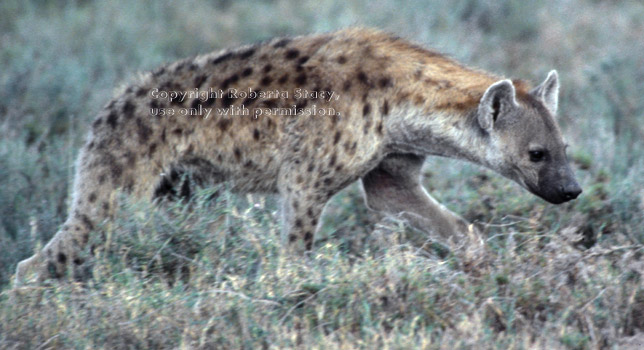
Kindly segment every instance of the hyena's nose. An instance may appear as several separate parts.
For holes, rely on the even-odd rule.
[[[569,201],[577,198],[582,192],[582,190],[579,185],[575,182],[572,183],[564,186],[563,185],[560,189],[562,196],[565,201]]]

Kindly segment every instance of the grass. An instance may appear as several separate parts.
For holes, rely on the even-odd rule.
[[[152,2],[50,1],[28,2],[11,0],[0,2],[0,226],[0,349],[57,348],[225,348],[542,349],[635,349],[644,342],[644,228],[644,162],[641,121],[644,113],[640,82],[644,80],[644,46],[639,38],[644,28],[644,7],[640,2],[544,1],[537,5],[510,1],[408,1],[403,5],[393,1],[223,1]],[[92,277],[83,283],[63,282],[12,290],[9,282],[16,264],[48,240],[65,218],[75,156],[94,115],[109,99],[113,90],[139,72],[178,58],[280,35],[332,30],[354,24],[384,28],[446,52],[467,63],[510,76],[540,81],[550,69],[557,68],[563,81],[560,120],[584,193],[577,201],[560,206],[547,205],[501,177],[476,167],[444,159],[430,159],[424,182],[429,191],[446,206],[482,226],[483,235],[449,245],[431,241],[422,249],[408,243],[419,234],[393,218],[378,218],[365,209],[356,184],[331,199],[312,255],[302,259],[282,252],[274,198],[256,195],[236,196],[225,190],[215,202],[205,200],[214,189],[205,189],[191,204],[173,203],[156,206],[124,197],[113,222],[104,223],[93,239],[93,256],[86,267]]]

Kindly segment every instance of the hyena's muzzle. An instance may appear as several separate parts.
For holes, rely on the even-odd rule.
[[[528,189],[534,194],[553,204],[559,204],[576,199],[582,192],[582,190],[575,177],[570,166],[567,164],[560,167],[547,167],[540,170],[537,184],[527,184]]]

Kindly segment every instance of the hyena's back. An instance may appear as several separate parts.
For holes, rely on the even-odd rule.
[[[374,166],[382,155],[381,145],[384,135],[383,120],[389,105],[370,105],[368,101],[375,96],[381,97],[393,84],[392,79],[384,69],[389,59],[377,53],[352,49],[371,40],[396,40],[377,32],[349,30],[344,32],[308,37],[278,39],[258,45],[205,55],[173,63],[146,74],[108,103],[93,122],[90,134],[79,155],[70,215],[61,229],[39,254],[19,264],[16,279],[20,280],[30,266],[41,264],[47,269],[39,273],[40,278],[63,275],[67,263],[83,264],[76,252],[88,242],[90,232],[111,212],[113,192],[119,190],[141,197],[151,197],[174,167],[195,171],[213,182],[232,181],[236,190],[278,192],[287,197],[306,192],[303,198],[294,202],[296,208],[287,208],[286,225],[295,227],[299,234],[290,234],[290,241],[301,235],[309,249],[324,202],[333,194]],[[190,92],[195,90],[215,93],[204,101],[201,95],[193,95],[181,100],[169,101],[152,92]],[[335,99],[298,97],[296,90],[336,92]],[[297,115],[262,115],[255,117],[255,108],[273,111],[277,108],[292,109]],[[260,95],[237,98],[227,92],[234,88],[238,93],[253,91]],[[209,114],[183,116],[180,111],[202,111],[211,110]],[[217,110],[243,106],[250,111],[248,116],[241,110]],[[330,115],[308,115],[313,110],[323,110]],[[302,215],[306,220],[292,218]],[[366,71],[377,72],[367,76]],[[309,112],[300,114],[307,107]]]
[[[350,32],[289,39],[278,39],[259,45],[205,55],[171,64],[146,75],[106,106],[93,123],[91,134],[81,154],[79,166],[83,178],[88,175],[95,178],[90,185],[95,191],[81,187],[76,191],[90,197],[93,192],[119,187],[139,195],[150,195],[162,174],[178,164],[190,168],[208,169],[215,179],[233,180],[238,189],[276,191],[280,170],[290,163],[308,162],[309,178],[324,170],[320,163],[322,159],[340,158],[359,167],[372,158],[383,135],[382,120],[368,120],[365,129],[364,110],[351,108],[354,97],[366,98],[365,89],[374,84],[383,86],[392,84],[388,76],[366,78],[358,73],[372,65],[380,66],[384,64],[376,55],[371,62],[361,53],[337,49],[374,33]],[[254,109],[276,109],[302,110],[307,108],[335,112],[331,115],[306,116],[266,115],[254,116]],[[190,92],[194,90],[216,92],[207,100],[188,97],[181,101],[170,101],[153,97],[150,91],[169,92]],[[338,100],[301,97],[303,91],[335,91]],[[211,109],[210,115],[181,116],[180,110],[201,111]],[[150,111],[173,110],[174,116],[152,116]],[[252,96],[235,98],[249,91],[257,92]],[[242,116],[241,105],[251,114]],[[336,164],[332,172],[343,171]]]

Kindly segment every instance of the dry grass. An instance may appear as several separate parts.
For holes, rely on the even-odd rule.
[[[516,230],[516,225],[488,228],[496,233],[487,237],[470,237],[468,242],[419,249],[408,244],[405,236],[416,234],[395,220],[386,220],[373,224],[373,234],[359,243],[346,238],[350,246],[361,246],[357,253],[343,248],[342,240],[330,239],[318,245],[312,254],[304,259],[281,252],[273,209],[258,195],[236,204],[217,203],[214,214],[213,203],[198,202],[190,211],[179,205],[155,210],[146,204],[130,204],[117,214],[116,222],[104,228],[108,242],[96,251],[92,278],[84,284],[68,282],[5,291],[0,314],[0,345],[4,348],[30,349],[39,347],[108,349],[135,348],[366,348],[416,348],[439,349],[472,348],[548,349],[565,348],[582,349],[611,347],[644,330],[644,292],[642,284],[644,246],[622,237],[586,250],[577,226],[569,226],[557,233]]]

